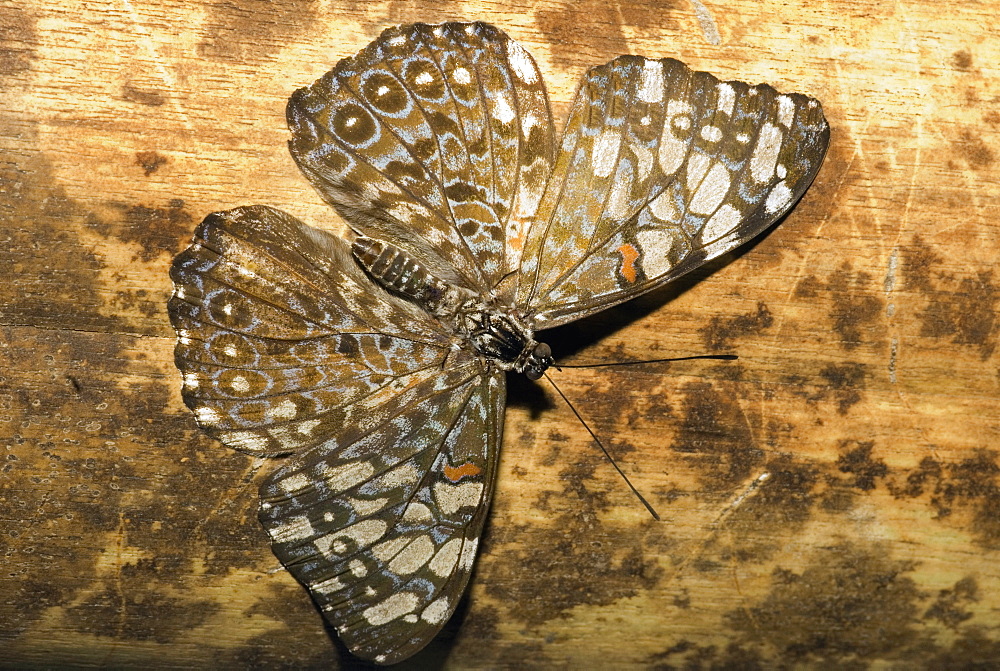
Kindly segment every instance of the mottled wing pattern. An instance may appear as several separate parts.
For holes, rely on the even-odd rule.
[[[167,308],[179,337],[174,356],[183,378],[182,396],[206,432],[231,447],[256,455],[277,455],[327,443],[347,423],[361,420],[382,404],[398,402],[439,376],[452,344],[449,336],[420,310],[376,287],[351,258],[347,244],[341,239],[305,225],[286,214],[267,207],[253,206],[212,214],[196,229],[194,243],[176,258],[170,272],[176,288]]]
[[[441,277],[485,294],[519,264],[520,241],[536,207],[552,164],[554,131],[545,88],[533,58],[519,45],[491,25],[475,23],[432,26],[420,24],[391,28],[355,56],[344,60],[311,86],[294,92],[286,111],[292,135],[291,154],[313,184],[359,233],[392,242]]]
[[[262,484],[260,518],[271,537],[274,554],[309,590],[354,654],[384,663],[401,660],[422,648],[452,614],[467,583],[492,490],[503,421],[506,382],[501,372],[487,374],[485,364],[470,350],[456,350],[440,325],[414,306],[388,294],[363,274],[343,240],[307,226],[278,210],[256,205],[210,215],[196,230],[194,244],[176,257],[171,273],[176,291],[167,308],[179,336],[175,359],[184,377],[183,397],[206,432],[230,446],[255,455],[294,454]]]
[[[293,458],[264,482],[260,518],[272,538],[274,552],[295,577],[309,588],[317,604],[355,655],[384,664],[400,661],[422,648],[452,615],[468,581],[492,491],[503,424],[505,395],[503,373],[469,375],[474,365],[447,367],[431,389],[419,399],[393,407],[372,430],[349,424],[324,446]]]
[[[623,56],[588,72],[582,81],[567,125],[554,171],[525,246],[517,303],[535,316],[538,328],[549,328],[590,314],[648,291],[748,241],[786,212],[809,186],[823,161],[830,133],[818,101],[799,94],[780,94],[769,86],[720,81],[708,73],[694,72],[676,60]]]

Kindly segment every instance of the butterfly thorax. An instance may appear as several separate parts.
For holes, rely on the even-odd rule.
[[[534,340],[532,326],[516,309],[483,298],[468,289],[436,277],[401,249],[381,240],[360,236],[352,244],[352,253],[364,270],[383,287],[416,303],[444,324],[450,327],[462,342],[469,343],[476,352],[501,369],[524,373],[529,379],[538,380],[553,363],[550,346]]]

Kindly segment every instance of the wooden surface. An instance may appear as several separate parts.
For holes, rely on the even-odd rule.
[[[202,217],[214,210],[255,203],[274,204],[317,226],[341,226],[288,158],[283,114],[286,98],[396,22],[485,19],[505,29],[537,58],[560,119],[584,70],[622,53],[678,57],[697,69],[818,97],[833,128],[827,162],[799,207],[764,240],[665,290],[548,336],[562,360],[603,361],[735,351],[741,360],[562,372],[557,381],[664,517],[654,523],[548,388],[513,379],[494,513],[467,600],[442,637],[419,660],[424,667],[573,667],[746,668],[782,666],[948,668],[1000,664],[1000,424],[998,359],[1000,83],[995,25],[1000,3],[739,1],[465,2],[59,2],[0,0],[0,552],[0,665],[254,668],[351,666],[306,595],[273,558],[256,519],[256,482],[267,469],[203,436],[181,401],[165,304],[171,288],[166,269]]]

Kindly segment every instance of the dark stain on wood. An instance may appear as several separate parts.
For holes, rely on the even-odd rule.
[[[122,85],[122,94],[125,100],[147,106],[154,107],[162,106],[166,101],[164,95],[159,91],[141,88],[129,82]]]
[[[835,464],[841,473],[849,474],[851,478],[846,485],[864,491],[869,491],[875,488],[878,480],[886,477],[889,469],[883,460],[872,456],[874,441],[861,441],[849,440],[840,442],[839,449],[841,453]]]
[[[237,63],[242,66],[251,63],[259,63],[274,59],[285,44],[309,30],[317,19],[318,3],[292,0],[249,0],[239,3],[221,1],[210,4],[208,18],[202,26],[203,38],[196,48],[199,56],[214,60]]]
[[[810,396],[810,400],[820,400],[831,396],[836,400],[838,413],[845,416],[849,409],[862,400],[862,392],[865,388],[866,370],[865,365],[857,362],[845,362],[840,364],[833,363],[825,365],[819,372],[820,377],[826,382],[825,386],[820,386],[815,394]]]
[[[167,163],[168,159],[164,156],[154,151],[141,151],[136,153],[136,164],[143,169],[144,174],[148,177],[159,169],[159,167]]]
[[[853,273],[850,261],[845,261],[838,270],[831,275],[826,288],[834,302],[829,316],[833,324],[833,328],[841,337],[841,346],[846,350],[851,351],[863,344],[875,344],[880,340],[882,334],[874,331],[881,323],[881,318],[884,312],[884,301],[872,294],[874,283],[871,275],[863,271]]]
[[[35,17],[29,12],[15,5],[6,5],[0,15],[0,75],[11,75],[29,70],[34,57],[37,41]]]
[[[716,315],[712,317],[707,326],[702,329],[701,333],[708,351],[715,352],[729,348],[732,340],[744,336],[750,336],[759,334],[770,327],[773,323],[773,316],[764,302],[758,300],[756,312],[751,312],[727,318]]]
[[[955,153],[974,170],[989,169],[995,162],[996,158],[994,150],[985,142],[980,134],[968,127],[962,130],[952,144]]]
[[[961,49],[954,52],[951,57],[951,64],[954,69],[962,71],[967,71],[971,69],[973,61],[973,57],[969,50],[965,49]]]
[[[106,237],[112,237],[123,243],[138,245],[139,249],[134,258],[139,261],[148,262],[159,257],[173,256],[190,236],[193,220],[191,214],[186,210],[184,201],[180,199],[171,199],[165,207],[152,207],[144,205],[131,205],[120,203],[111,203],[110,208],[115,216],[111,217],[95,214],[89,217],[86,226]]]
[[[737,401],[722,393],[706,382],[689,382],[682,387],[683,400],[680,407],[681,419],[676,437],[671,444],[671,450],[690,456],[685,459],[701,473],[700,479],[703,487],[710,491],[728,491],[734,486],[749,479],[756,468],[764,462],[764,452],[755,443],[748,421]]]

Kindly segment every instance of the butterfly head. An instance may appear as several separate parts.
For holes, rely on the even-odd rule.
[[[540,379],[546,370],[554,364],[551,348],[547,343],[535,343],[525,358],[523,365],[523,372],[528,379],[532,380],[536,380]]]

